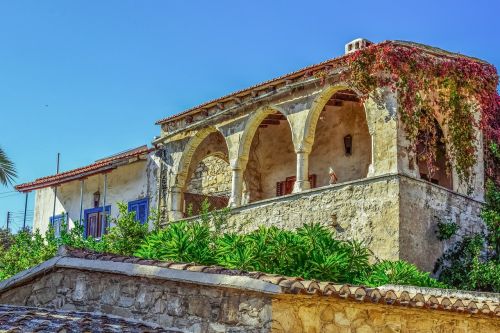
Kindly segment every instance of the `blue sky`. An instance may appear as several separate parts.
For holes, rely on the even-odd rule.
[[[492,0],[461,1],[327,1],[124,1],[73,0],[69,1],[12,1],[0,0],[0,145],[16,164],[19,175],[16,184],[54,173],[56,153],[61,152],[61,169],[66,170],[87,164],[99,158],[130,148],[148,143],[160,132],[154,121],[205,101],[329,58],[342,55],[345,42],[362,36],[376,42],[389,39],[410,40],[481,58],[500,68],[500,2]],[[0,226],[4,225],[7,210],[17,212],[24,210],[24,196],[13,193],[12,187],[0,187]],[[33,193],[28,208],[33,209]]]

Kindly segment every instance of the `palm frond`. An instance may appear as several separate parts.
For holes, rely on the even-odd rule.
[[[0,183],[5,186],[12,184],[13,180],[17,177],[17,175],[14,164],[7,156],[5,152],[4,152],[2,148],[0,148]]]

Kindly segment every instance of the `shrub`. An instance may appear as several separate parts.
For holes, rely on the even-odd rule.
[[[389,261],[381,261],[373,266],[367,275],[358,280],[358,283],[373,287],[388,284],[409,285],[427,287],[445,288],[447,285],[432,278],[431,278],[428,272],[422,272],[414,265],[404,261],[397,261],[393,262]]]
[[[142,224],[136,220],[136,212],[129,212],[127,205],[118,202],[119,214],[118,218],[114,219],[113,218],[114,226],[109,228],[108,232],[103,238],[109,251],[115,253],[123,255],[131,255],[138,249],[148,232],[148,224]]]
[[[459,229],[459,225],[455,223],[450,221],[439,221],[437,224],[437,228],[436,235],[439,240],[444,241],[442,240],[447,240],[454,236]]]
[[[487,228],[487,234],[478,233],[466,235],[450,249],[443,254],[444,255],[437,260],[434,272],[439,274],[439,280],[451,286],[461,289],[500,292],[500,261],[499,257],[500,247],[500,191],[491,180],[487,182],[486,203],[481,214]]]
[[[28,230],[23,230],[13,237],[12,243],[8,250],[0,252],[0,280],[7,278],[21,271],[41,263],[49,259],[55,255],[58,247],[57,240],[55,239],[53,230],[50,230],[46,233],[45,238],[37,231],[33,234]]]

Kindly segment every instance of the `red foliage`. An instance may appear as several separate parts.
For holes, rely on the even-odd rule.
[[[366,97],[380,87],[389,87],[392,91],[397,92],[400,116],[415,147],[419,142],[425,147],[426,155],[421,157],[430,165],[429,170],[435,170],[435,143],[436,131],[434,119],[438,113],[442,121],[441,126],[447,127],[448,133],[445,139],[449,148],[447,152],[454,162],[455,167],[461,179],[465,181],[470,181],[473,166],[476,162],[474,153],[478,148],[475,132],[477,128],[482,129],[487,143],[500,143],[500,98],[497,92],[498,75],[494,66],[474,59],[429,51],[416,47],[385,43],[370,46],[346,56],[346,64],[349,68],[343,79],[351,84]],[[480,119],[476,119],[474,113],[476,106],[480,111]],[[418,135],[419,132],[427,132],[431,135]]]

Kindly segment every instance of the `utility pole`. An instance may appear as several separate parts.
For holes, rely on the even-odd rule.
[[[54,197],[53,208],[52,217],[52,221],[54,224],[55,216],[56,205],[57,195],[57,184],[54,188]],[[57,153],[56,170],[56,174],[60,174],[59,173],[60,153]]]
[[[29,192],[26,192],[25,197],[25,204],[24,211],[23,226],[23,230],[25,230],[26,226],[26,218],[27,212],[28,196]]]
[[[8,210],[7,212],[6,227],[7,231],[9,230],[10,214],[10,213]]]

